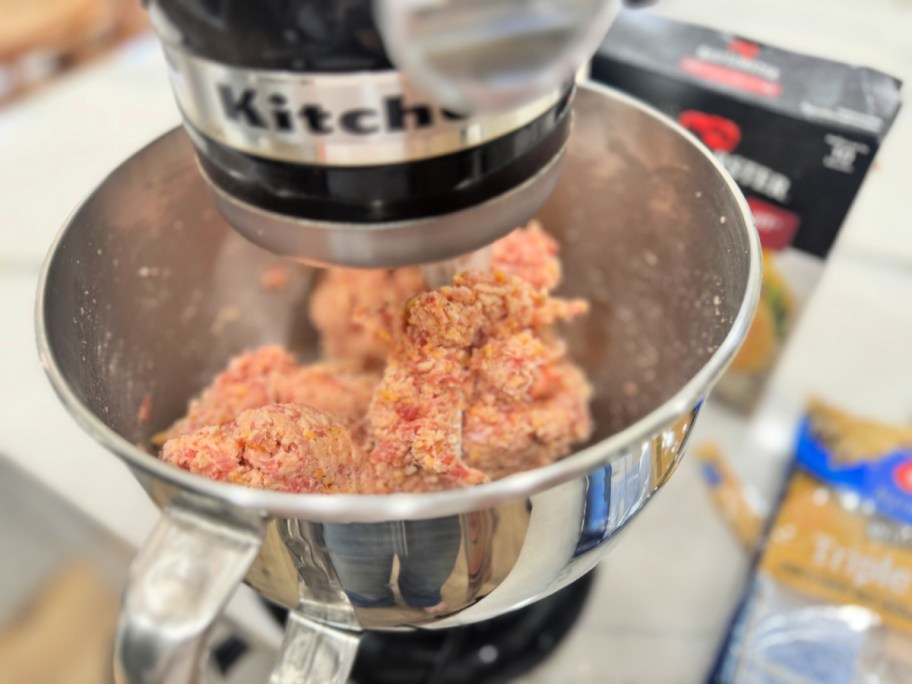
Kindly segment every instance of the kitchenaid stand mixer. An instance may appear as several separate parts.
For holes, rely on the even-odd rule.
[[[595,566],[621,530],[673,471],[702,402],[746,333],[759,291],[759,247],[744,199],[713,157],[677,126],[628,98],[588,85],[573,96],[572,76],[605,28],[613,10],[600,3],[390,2],[280,3],[156,2],[150,10],[165,47],[187,132],[170,132],[126,162],[75,213],[52,247],[39,288],[37,323],[41,358],[62,401],[92,436],[127,462],[164,515],[132,566],[118,631],[115,666],[120,682],[193,682],[207,630],[241,579],[291,612],[283,648],[271,682],[345,682],[362,629],[442,628],[487,619],[557,591]],[[471,488],[432,494],[302,495],[256,490],[201,478],[157,460],[144,446],[234,353],[266,343],[282,343],[305,358],[315,356],[315,335],[302,314],[318,270],[301,266],[281,292],[263,292],[259,276],[284,256],[309,264],[378,267],[444,261],[483,247],[534,214],[560,242],[566,266],[564,292],[590,298],[593,311],[567,341],[597,391],[592,408],[597,432],[586,447],[556,464]],[[390,602],[362,601],[363,569],[386,565]],[[435,585],[447,599],[445,612],[431,614],[414,598],[422,585]],[[148,422],[136,419],[146,397],[153,397]],[[384,46],[407,75],[391,70]],[[236,55],[257,55],[256,64],[233,61]]]

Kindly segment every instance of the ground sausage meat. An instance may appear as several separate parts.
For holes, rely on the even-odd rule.
[[[323,356],[328,359],[344,359],[365,367],[377,367],[384,362],[389,351],[389,340],[377,334],[378,326],[372,324],[371,317],[388,307],[398,307],[428,288],[420,267],[408,267],[391,270],[369,270],[330,268],[323,272],[310,300],[310,319],[320,333]],[[490,249],[490,269],[521,278],[537,289],[550,291],[556,287],[562,277],[558,243],[533,220],[527,227],[517,229],[493,244]]]
[[[389,332],[396,342],[368,412],[369,429],[372,439],[371,460],[381,481],[376,486],[389,491],[426,491],[474,484],[553,461],[567,454],[572,443],[588,437],[591,427],[588,410],[590,389],[581,372],[567,360],[564,345],[547,334],[557,320],[568,320],[588,310],[585,301],[554,299],[518,277],[500,272],[476,272],[457,274],[454,284],[412,298],[403,309],[400,325]]]
[[[311,301],[311,317],[321,333],[327,364],[301,365],[281,347],[266,347],[239,355],[190,406],[187,415],[162,434],[162,459],[206,477],[280,491],[323,493],[338,492],[380,493],[433,491],[477,484],[553,462],[591,435],[592,425],[588,407],[592,392],[583,372],[570,359],[555,326],[587,312],[587,302],[550,296],[561,274],[557,243],[535,224],[500,239],[491,250],[491,270],[459,273],[451,285],[427,292],[419,269],[372,271],[329,270]],[[383,373],[362,370],[380,365]]]
[[[321,335],[321,348],[325,358],[351,360],[367,367],[382,364],[388,352],[388,346],[385,341],[376,337],[371,330],[364,327],[354,314],[359,310],[376,310],[388,305],[400,305],[409,298],[427,289],[420,267],[412,267],[392,270],[364,270],[332,268],[324,272],[310,300],[310,318]]]
[[[161,453],[161,459],[207,478],[260,488],[299,493],[327,493],[350,492],[357,490],[357,478],[362,469],[364,455],[356,445],[348,429],[328,413],[297,404],[269,404],[262,407],[243,411],[234,419],[224,424],[202,428],[166,442]]]
[[[519,277],[537,289],[552,291],[559,283],[562,271],[559,256],[559,247],[556,241],[542,229],[538,221],[533,221],[525,228],[517,229],[494,243],[491,248],[490,269]]]
[[[231,360],[227,369],[218,375],[200,397],[191,401],[187,414],[155,439],[161,441],[192,432],[202,427],[220,425],[233,419],[243,411],[273,403],[298,403],[326,412],[334,416],[355,433],[362,429],[366,410],[380,377],[379,373],[358,370],[342,363],[298,364],[288,351],[279,346],[267,346],[240,355]]]

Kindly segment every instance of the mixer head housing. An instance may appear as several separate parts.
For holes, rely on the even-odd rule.
[[[592,52],[615,12],[614,0],[514,1],[463,0],[432,4],[406,0],[295,1],[251,3],[246,0],[151,0],[150,15],[163,44],[176,97],[219,210],[246,238],[276,253],[309,263],[369,267],[388,267],[439,261],[478,249],[527,221],[547,199],[555,185],[570,129],[574,72]]]

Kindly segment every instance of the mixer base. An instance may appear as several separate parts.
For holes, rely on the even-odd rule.
[[[362,638],[351,677],[353,684],[490,684],[509,681],[533,669],[550,656],[570,632],[583,611],[597,571],[592,571],[571,585],[529,606],[488,621],[443,630],[404,632],[369,632]],[[285,611],[271,604],[266,605],[279,622],[284,622]]]

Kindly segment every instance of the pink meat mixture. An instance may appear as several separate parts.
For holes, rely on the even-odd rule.
[[[495,272],[469,272],[458,275],[452,285],[410,299],[401,317],[401,328],[391,333],[396,342],[368,412],[369,428],[373,441],[370,457],[382,488],[392,491],[426,491],[475,484],[553,461],[567,454],[572,443],[587,438],[592,428],[587,405],[592,392],[582,373],[567,360],[564,345],[549,334],[555,321],[571,319],[587,310],[585,301],[554,299],[518,277]]]
[[[356,318],[355,313],[360,310],[375,311],[391,305],[397,306],[426,289],[425,279],[419,266],[392,270],[327,269],[310,299],[310,318],[320,333],[323,356],[329,359],[347,359],[368,368],[383,364],[389,351],[388,343],[363,326]]]
[[[327,356],[348,361],[302,367],[282,348],[268,347],[238,356],[190,408],[187,415],[162,435],[167,439],[161,454],[162,459],[210,478],[284,491],[377,493],[438,490],[480,483],[558,460],[592,432],[588,404],[592,391],[581,370],[567,358],[565,346],[553,329],[556,321],[568,321],[588,310],[585,301],[553,298],[547,293],[561,278],[556,243],[537,226],[515,231],[492,247],[492,271],[459,274],[452,285],[425,293],[418,269],[378,272],[330,270],[312,299],[311,312]],[[382,375],[356,369],[385,361]]]
[[[538,222],[533,220],[526,228],[516,230],[491,245],[490,270],[517,276],[537,289],[551,291],[559,284],[562,271],[559,256],[559,247],[556,241],[544,231]]]
[[[227,369],[218,375],[200,397],[191,401],[187,414],[155,439],[160,442],[207,427],[220,425],[232,420],[245,410],[258,408],[270,404],[300,404],[331,414],[342,424],[357,434],[364,429],[366,412],[380,377],[380,373],[353,369],[350,365],[339,362],[299,365],[288,351],[279,346],[267,346],[238,356],[231,360]]]
[[[376,367],[384,363],[390,350],[389,340],[372,323],[373,317],[391,308],[401,307],[408,299],[428,290],[421,268],[411,267],[389,270],[326,269],[310,300],[310,318],[320,334],[323,356],[328,359],[343,359],[365,367]],[[561,270],[558,243],[533,220],[526,228],[517,229],[493,244],[490,251],[490,270],[520,277],[535,288],[550,291],[560,282]]]
[[[330,414],[298,404],[270,404],[258,408],[245,410],[227,423],[201,428],[189,434],[169,439],[162,448],[161,459],[211,479],[286,492],[328,493],[351,491],[364,458],[356,447],[350,432]]]

